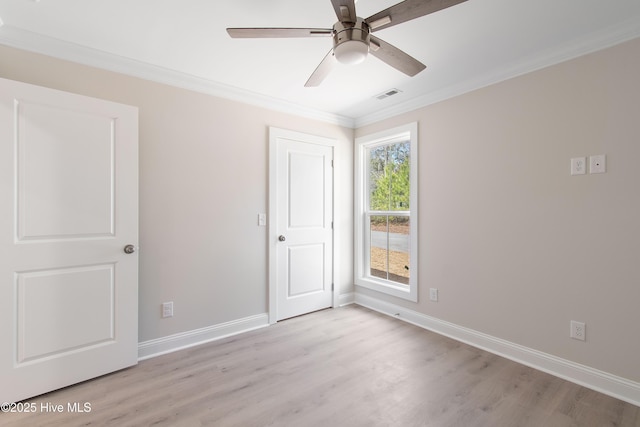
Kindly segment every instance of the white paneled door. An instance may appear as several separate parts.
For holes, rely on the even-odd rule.
[[[333,300],[333,150],[334,140],[275,128],[270,128],[271,169],[270,196],[271,201],[270,246],[272,276],[270,277],[271,299],[275,304],[270,304],[271,320],[280,320],[332,306]]]
[[[137,108],[12,81],[0,79],[0,402],[14,402],[114,371],[137,363],[137,292],[138,258],[136,249],[138,238],[138,139]]]

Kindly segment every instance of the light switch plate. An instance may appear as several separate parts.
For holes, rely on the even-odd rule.
[[[258,216],[258,226],[266,226],[266,214],[264,213],[259,213]]]
[[[576,158],[571,158],[571,175],[581,175],[586,173],[586,157],[574,157]]]
[[[601,173],[606,173],[606,155],[594,155],[590,157],[590,163],[589,172],[590,174]]]

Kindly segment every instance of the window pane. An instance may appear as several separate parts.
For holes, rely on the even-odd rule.
[[[370,275],[377,278],[388,279],[388,253],[387,246],[388,224],[387,225],[388,217],[386,216],[371,216],[370,221]]]
[[[407,211],[410,209],[409,202],[409,169],[410,165],[409,158],[409,142],[404,142],[389,146],[389,154],[388,158],[390,159],[388,168],[390,201],[388,210],[397,211]]]
[[[409,267],[409,249],[410,245],[409,226],[409,218],[401,216],[393,216],[379,215],[381,216],[370,216],[370,276],[376,277],[402,284],[408,285],[410,276]]]
[[[388,241],[389,243],[388,249],[389,259],[389,275],[388,280],[408,285],[409,284],[410,270],[409,272],[410,250],[409,217],[389,217],[389,237]]]
[[[389,188],[388,181],[385,177],[387,169],[387,146],[370,148],[369,153],[369,200],[369,210],[385,211],[389,210]]]
[[[410,146],[408,141],[371,148],[369,152],[369,209],[377,211],[405,211],[409,210],[409,163]]]

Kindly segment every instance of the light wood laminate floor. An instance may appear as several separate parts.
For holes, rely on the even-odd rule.
[[[269,327],[144,361],[137,366],[32,399],[26,403],[64,405],[65,413],[47,413],[39,410],[33,414],[0,413],[1,426],[295,426],[305,427],[316,426],[444,426],[448,427],[499,426],[581,426],[640,426],[640,408],[403,322],[357,306],[322,311],[284,321]],[[90,404],[90,412],[68,413],[68,403]]]

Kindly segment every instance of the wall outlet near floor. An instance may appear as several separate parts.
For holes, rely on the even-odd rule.
[[[162,303],[162,318],[173,317],[174,314],[173,309],[173,301],[169,302]]]
[[[583,341],[587,340],[586,339],[586,324],[582,322],[574,321],[572,320],[570,323],[570,336],[571,338]]]
[[[571,175],[582,175],[586,174],[586,157],[578,157],[574,158],[571,158]]]
[[[436,288],[430,288],[429,291],[429,297],[430,301],[437,302],[438,300],[438,289]]]

